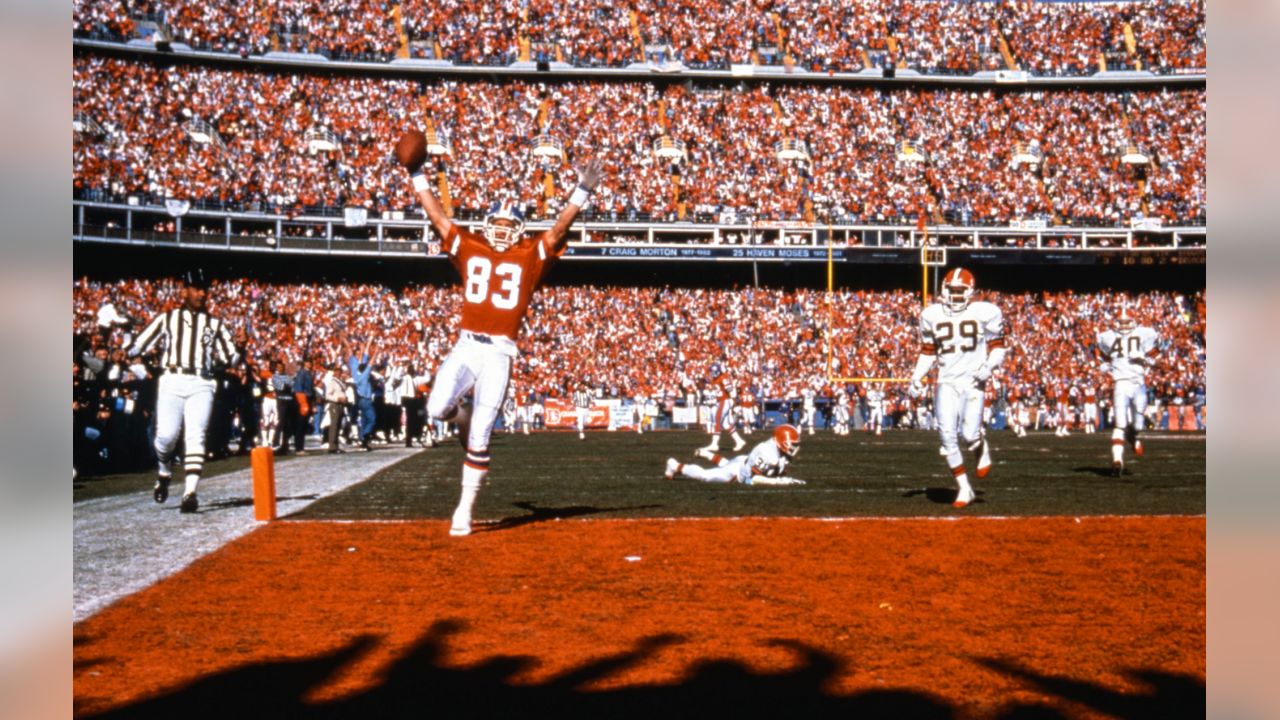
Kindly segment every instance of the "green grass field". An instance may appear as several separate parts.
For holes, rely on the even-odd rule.
[[[860,432],[844,438],[823,432],[803,438],[802,450],[788,473],[809,483],[799,487],[757,487],[662,479],[665,458],[698,463],[692,452],[708,438],[698,431],[674,431],[643,434],[595,432],[580,442],[574,433],[544,433],[527,436],[495,434],[491,447],[493,468],[476,507],[476,517],[513,524],[567,518],[793,516],[798,517],[1036,516],[1043,515],[1200,515],[1205,513],[1205,435],[1147,434],[1145,458],[1126,457],[1129,464],[1124,477],[1110,477],[1109,433],[1056,438],[1049,432],[1018,439],[1010,431],[991,434],[994,464],[992,475],[975,483],[979,500],[961,511],[950,507],[955,485],[939,452],[936,432],[894,431],[877,438]],[[462,451],[454,442],[421,452],[338,494],[318,501],[294,517],[321,519],[407,519],[448,517],[457,499]],[[747,439],[758,443],[768,435],[758,430]]]

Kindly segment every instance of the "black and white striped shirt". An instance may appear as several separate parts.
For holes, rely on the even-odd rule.
[[[578,390],[573,393],[574,406],[578,408],[588,408],[592,406],[593,402],[593,397],[590,391],[586,390]]]
[[[161,364],[166,371],[205,374],[211,373],[216,364],[231,365],[240,359],[229,332],[223,322],[203,311],[194,312],[182,306],[155,316],[139,335],[129,350],[128,355],[134,357],[145,353],[158,343],[162,343]]]

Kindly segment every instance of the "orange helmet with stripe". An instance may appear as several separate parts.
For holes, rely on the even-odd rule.
[[[941,295],[948,308],[954,312],[958,312],[966,308],[973,296],[976,284],[974,277],[971,272],[961,267],[957,267],[948,272],[943,278]]]
[[[799,450],[801,436],[799,431],[795,426],[788,424],[783,424],[774,429],[773,439],[779,451],[787,458],[793,458]]]

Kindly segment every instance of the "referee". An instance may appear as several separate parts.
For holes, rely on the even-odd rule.
[[[165,503],[172,478],[172,464],[180,430],[184,428],[185,452],[184,461],[185,487],[180,509],[182,513],[194,513],[198,510],[197,488],[204,462],[205,441],[215,390],[214,368],[237,363],[239,356],[230,333],[221,320],[212,317],[205,311],[208,283],[202,271],[197,269],[185,274],[180,291],[181,306],[156,315],[140,333],[127,353],[131,358],[145,353],[158,344],[162,347],[160,375],[157,388],[155,447],[159,461],[159,472],[153,495],[156,503]]]
[[[585,429],[588,423],[591,407],[593,403],[593,396],[588,385],[584,383],[579,385],[577,389],[573,394],[573,400],[576,410],[576,423],[580,441],[585,439]]]

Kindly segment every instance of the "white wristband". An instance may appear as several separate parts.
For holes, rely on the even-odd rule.
[[[570,203],[576,205],[581,209],[585,209],[589,204],[591,196],[591,192],[579,185],[572,194],[569,200]]]
[[[413,174],[411,178],[414,189],[420,192],[427,191],[429,187],[429,183],[426,176],[423,172],[420,171]]]

